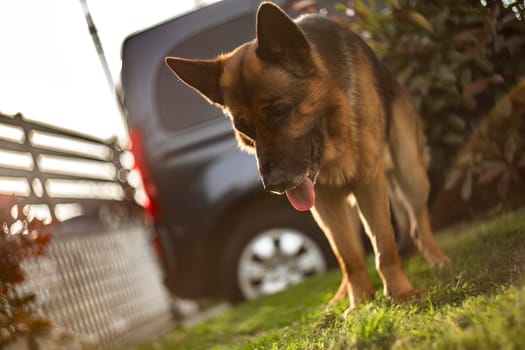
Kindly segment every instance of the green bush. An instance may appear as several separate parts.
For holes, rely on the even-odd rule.
[[[433,204],[432,213],[435,228],[442,227],[454,222],[482,215],[486,215],[488,211],[496,213],[525,205],[525,138],[525,81],[520,83],[504,97],[500,99],[492,111],[483,118],[476,130],[459,152],[457,158],[447,176],[444,188],[437,196]]]

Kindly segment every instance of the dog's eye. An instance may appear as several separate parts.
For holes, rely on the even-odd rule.
[[[255,139],[255,134],[252,129],[243,117],[236,117],[238,118],[234,118],[234,125],[235,129],[254,141]]]
[[[284,103],[274,103],[262,107],[261,112],[266,120],[267,120],[274,124],[280,121],[284,117],[288,115],[291,111],[292,107],[290,104]]]

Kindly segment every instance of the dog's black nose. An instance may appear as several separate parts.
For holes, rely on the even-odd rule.
[[[290,183],[287,177],[287,172],[279,168],[275,168],[270,171],[266,172],[261,172],[261,179],[265,190],[275,193],[279,194],[283,194],[289,187],[290,189]]]

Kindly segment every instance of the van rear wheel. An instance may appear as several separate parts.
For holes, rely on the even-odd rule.
[[[325,237],[313,220],[310,213],[297,212],[290,208],[279,205],[255,205],[242,211],[247,215],[241,215],[239,221],[232,225],[227,244],[222,255],[221,273],[222,289],[229,301],[236,303],[245,300],[254,299],[262,295],[271,294],[281,291],[292,285],[296,284],[310,276],[323,273],[333,265],[334,258]]]

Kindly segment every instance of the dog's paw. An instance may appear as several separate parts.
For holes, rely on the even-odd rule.
[[[348,319],[348,318],[350,314],[356,307],[355,306],[351,306],[349,307],[343,312],[342,316],[345,320]]]
[[[343,277],[343,279],[337,291],[336,291],[334,295],[329,302],[329,305],[333,305],[347,298],[348,298],[348,284],[347,279]]]
[[[420,298],[423,294],[423,292],[417,289],[413,288],[411,289],[410,289],[394,295],[390,294],[389,296],[395,301],[399,303],[402,303],[410,300]]]
[[[434,268],[442,268],[450,264],[451,263],[451,259],[446,255],[443,255],[430,259],[429,260],[430,265]]]

